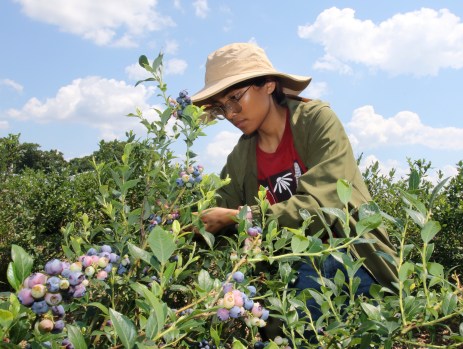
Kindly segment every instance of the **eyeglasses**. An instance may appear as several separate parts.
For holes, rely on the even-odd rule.
[[[235,95],[228,98],[226,102],[221,106],[212,106],[204,110],[212,117],[221,120],[225,118],[228,113],[237,113],[241,112],[242,108],[239,102],[241,99],[252,86],[251,85],[245,89],[240,95]]]

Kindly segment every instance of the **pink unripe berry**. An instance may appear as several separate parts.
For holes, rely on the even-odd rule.
[[[97,265],[99,261],[100,257],[101,256],[95,255],[93,255],[91,256],[92,260],[92,264],[93,264]]]
[[[219,308],[217,312],[217,316],[219,320],[224,321],[228,320],[230,316],[229,315],[229,310],[224,308]]]
[[[86,268],[92,265],[93,264],[93,260],[92,256],[84,255],[86,256],[81,256],[83,257],[81,261],[82,264],[84,268]]]
[[[39,299],[44,297],[47,291],[47,287],[45,285],[39,284],[35,284],[31,289],[31,294],[34,299]]]
[[[223,306],[228,309],[232,308],[235,305],[234,296],[232,292],[228,292],[224,295],[223,300]]]
[[[29,306],[33,304],[34,302],[34,298],[33,298],[31,293],[31,289],[27,288],[22,288],[18,293],[18,298],[22,305],[23,304],[25,306]]]
[[[32,289],[33,286],[38,284],[42,284],[43,285],[46,283],[47,279],[47,275],[46,275],[42,273],[35,273],[31,275],[30,275],[28,279],[28,287]]]
[[[45,300],[48,305],[52,306],[59,305],[62,301],[62,295],[59,293],[47,293],[45,296]]]
[[[234,296],[234,302],[235,306],[242,307],[244,305],[244,301],[242,295],[240,291],[235,289],[232,292]]]
[[[52,331],[54,326],[53,321],[52,321],[49,319],[44,319],[42,320],[41,320],[38,326],[39,330],[43,332],[50,332]]]
[[[106,280],[107,276],[108,278],[108,274],[105,270],[101,270],[97,273],[96,278],[99,280]]]
[[[261,306],[259,302],[255,302],[253,307],[251,311],[254,316],[257,317],[261,317],[263,311],[263,307]]]

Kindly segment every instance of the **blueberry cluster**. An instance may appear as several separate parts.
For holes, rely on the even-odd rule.
[[[190,347],[195,348],[211,349],[215,349],[217,348],[215,344],[213,344],[213,342],[206,339],[204,339],[200,341],[192,346]]]
[[[178,96],[175,100],[171,98],[169,98],[169,106],[175,111],[171,114],[177,118],[181,118],[184,110],[187,106],[192,104],[191,98],[188,96],[188,92],[185,90],[181,90],[183,91],[180,91]]]
[[[269,311],[262,306],[259,302],[254,302],[252,298],[256,295],[256,288],[250,284],[247,288],[248,293],[243,292],[236,288],[234,288],[234,284],[230,282],[223,283],[223,298],[219,299],[217,304],[219,308],[217,311],[217,318],[222,321],[225,321],[231,318],[239,318],[243,319],[247,326],[252,327],[250,326],[264,327],[269,316]],[[237,283],[242,283],[244,280],[244,274],[238,270],[232,275],[232,279]]]
[[[179,172],[179,176],[176,180],[177,185],[181,187],[181,186],[192,187],[193,185],[202,181],[202,174],[204,169],[202,165],[198,165],[196,166],[190,166],[183,170]]]
[[[247,229],[247,231],[248,237],[244,240],[244,244],[242,249],[244,253],[252,254],[254,255],[258,255],[262,253],[260,246],[262,242],[262,230],[260,227],[256,226],[252,226]]]
[[[166,224],[167,225],[172,224],[174,220],[179,219],[180,215],[178,211],[174,211],[163,216],[159,214],[151,214],[148,219],[149,226],[148,227],[149,230],[153,229],[156,225],[162,224]]]
[[[19,301],[25,306],[30,307],[33,312],[41,317],[38,327],[40,331],[45,332],[58,333],[62,332],[65,326],[64,318],[65,316],[65,310],[62,304],[64,300],[84,297],[91,278],[95,278],[99,280],[105,280],[113,268],[117,268],[117,273],[122,273],[126,271],[130,261],[126,255],[121,260],[120,256],[112,252],[112,248],[106,244],[97,249],[91,247],[86,254],[79,257],[77,262],[71,263],[54,259],[47,262],[44,268],[44,272],[33,273],[24,280],[22,289],[17,294]],[[65,342],[62,346],[69,349],[73,348],[72,344]]]

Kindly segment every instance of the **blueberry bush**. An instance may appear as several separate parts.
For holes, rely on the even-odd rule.
[[[99,214],[82,213],[77,219],[63,226],[60,256],[42,260],[39,255],[33,256],[18,244],[11,245],[11,260],[7,269],[7,279],[14,291],[4,296],[0,305],[0,332],[4,348],[270,348],[398,348],[426,346],[434,348],[458,348],[463,344],[462,288],[458,274],[433,260],[434,242],[441,232],[441,225],[434,217],[433,211],[448,181],[442,180],[435,188],[426,187],[427,195],[420,195],[420,171],[412,171],[407,189],[398,190],[400,201],[394,208],[396,215],[387,214],[374,201],[352,210],[348,206],[351,184],[340,178],[337,184],[340,208],[323,208],[324,214],[334,214],[345,226],[346,238],[332,237],[322,241],[322,233],[306,235],[313,218],[304,210],[299,211],[303,222],[298,229],[284,227],[266,216],[269,205],[262,189],[256,199],[263,217],[261,221],[255,221],[244,206],[236,218],[236,234],[214,236],[206,231],[197,214],[214,205],[216,190],[227,183],[197,163],[193,147],[195,141],[213,121],[208,120],[201,109],[192,105],[187,92],[182,90],[176,99],[170,97],[162,77],[162,54],[151,62],[143,55],[138,62],[152,76],[138,83],[155,83],[164,106],[151,121],[138,110],[129,116],[138,119],[146,128],[146,137],[140,138],[129,132],[122,155],[114,161],[93,161]],[[399,259],[390,261],[397,267],[398,281],[391,289],[377,285],[371,286],[371,297],[354,296],[360,280],[354,276],[363,260],[355,260],[349,252],[354,244],[369,243],[364,234],[386,223],[399,251]],[[345,265],[346,273],[339,271],[332,281],[319,276],[320,291],[309,289],[298,292],[291,287],[296,277],[296,265],[302,261],[316,262],[330,255]],[[313,298],[322,310],[322,317],[315,319],[305,303]],[[178,140],[185,143],[185,154],[180,157],[171,150]],[[355,235],[348,233],[350,215],[359,216]],[[410,231],[417,232],[418,239],[410,239]]]

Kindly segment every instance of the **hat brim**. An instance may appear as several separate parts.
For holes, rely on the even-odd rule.
[[[297,95],[303,91],[310,83],[312,79],[311,77],[280,73],[281,72],[265,70],[266,71],[256,71],[252,73],[239,74],[232,76],[210,83],[191,97],[193,104],[200,106],[208,103],[211,97],[216,95],[230,87],[246,80],[263,76],[273,76],[278,77],[284,92]]]

